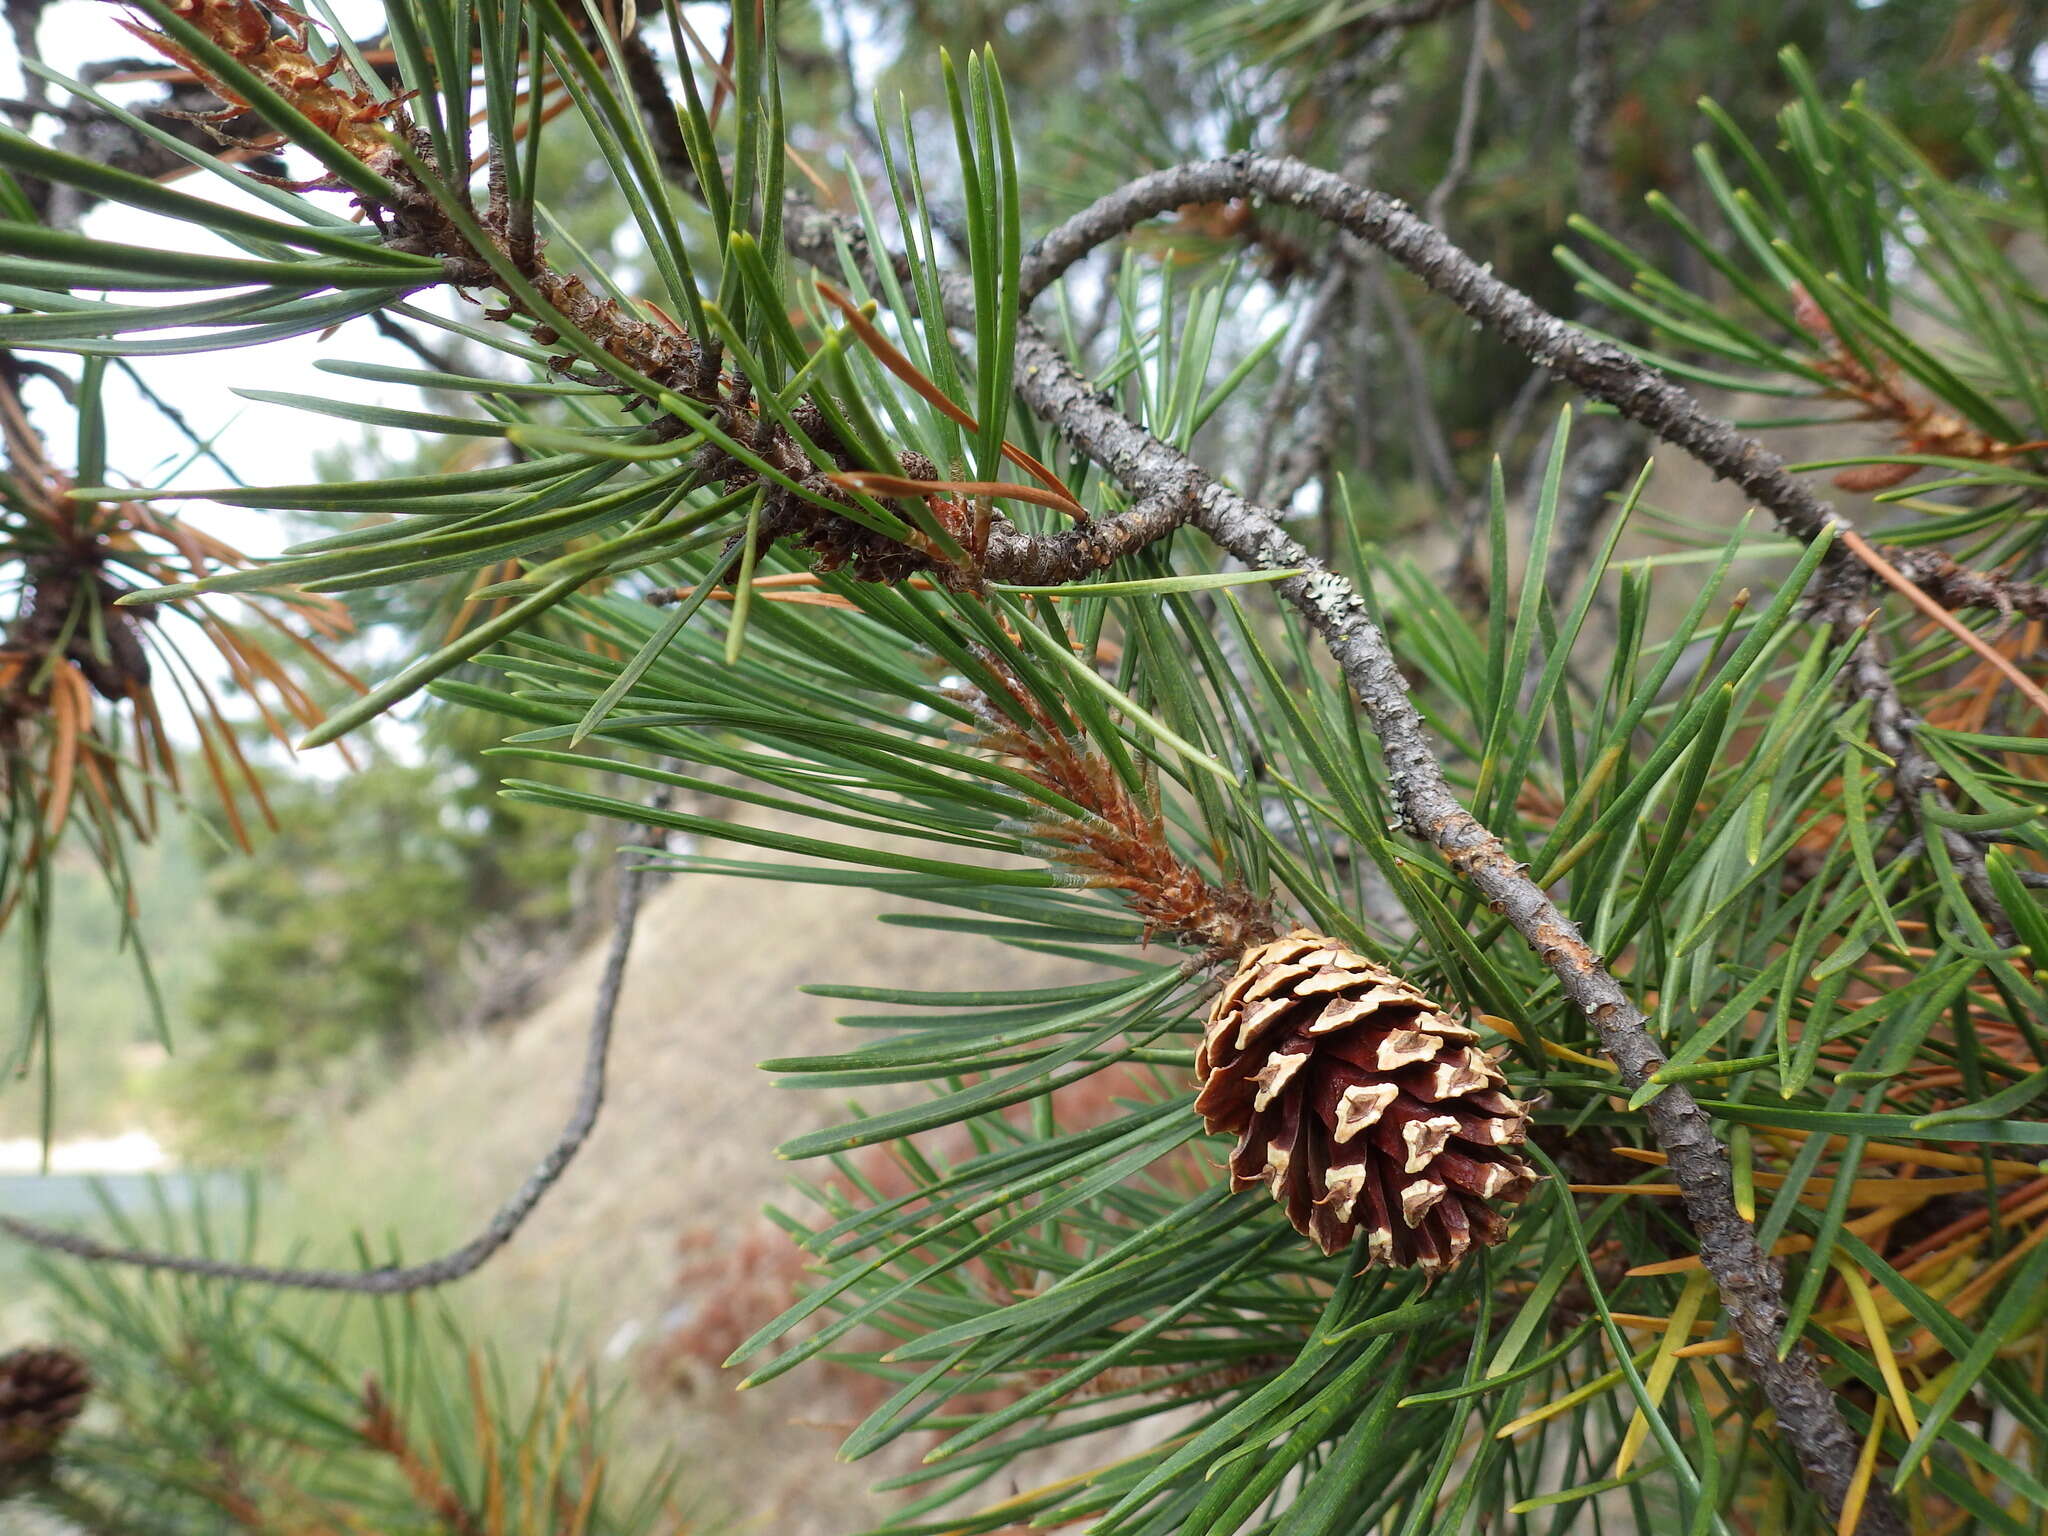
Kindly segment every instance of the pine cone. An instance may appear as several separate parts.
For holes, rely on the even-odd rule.
[[[89,1369],[76,1355],[59,1348],[22,1348],[0,1356],[0,1467],[23,1464],[49,1454],[80,1413],[92,1384]]]
[[[1370,1262],[1442,1272],[1472,1247],[1500,1242],[1508,1220],[1486,1202],[1496,1197],[1518,1202],[1537,1179],[1533,1167],[1506,1149],[1527,1139],[1528,1107],[1508,1095],[1499,1067],[1475,1046],[1479,1035],[1449,1017],[1406,981],[1323,935],[1299,931],[1249,950],[1215,1002],[1196,1064],[1203,1083],[1195,1106],[1212,1131],[1239,1135],[1230,1163],[1234,1189],[1266,1183],[1297,1229],[1334,1255],[1365,1228]]]

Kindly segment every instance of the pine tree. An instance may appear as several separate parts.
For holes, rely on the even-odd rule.
[[[1121,1536],[1564,1528],[1581,1519],[1698,1530],[2026,1531],[2048,1510],[2044,993],[2041,496],[2048,483],[2048,319],[2034,275],[2048,228],[2048,137],[2023,14],[1973,40],[1912,5],[1695,8],[1770,30],[1677,30],[1603,0],[1552,28],[1511,4],[1155,6],[1038,22],[1157,41],[1133,90],[1173,101],[1121,136],[1007,75],[1009,43],[892,62],[919,98],[817,107],[799,61],[831,53],[830,19],[742,4],[707,38],[698,8],[389,0],[377,47],[260,0],[136,0],[138,38],[220,102],[228,138],[203,144],[44,70],[80,107],[244,194],[228,203],[16,131],[0,132],[0,346],[82,362],[77,461],[24,492],[28,436],[11,436],[10,528],[78,522],[123,584],[51,576],[26,547],[1,729],[18,844],[62,829],[71,769],[121,757],[95,668],[147,713],[127,640],[158,615],[232,596],[320,615],[334,593],[460,590],[464,620],[304,736],[332,742],[418,695],[509,719],[507,797],[706,841],[639,862],[696,876],[851,883],[901,899],[905,921],[988,954],[986,988],[846,990],[867,1044],[765,1066],[816,1089],[926,1088],[781,1149],[823,1163],[789,1228],[814,1265],[802,1298],[734,1353],[755,1382],[832,1357],[885,1383],[844,1454],[932,1437],[889,1533],[1071,1526]],[[451,366],[329,368],[435,393],[435,411],[245,390],[272,412],[497,442],[496,462],[406,477],[151,495],[116,482],[92,388],[125,356],[245,347],[372,319],[435,332]],[[177,1287],[409,1290],[484,1263],[588,1132],[594,1090],[547,1164],[477,1242],[443,1262],[308,1274],[0,1224],[104,1265],[183,1270]],[[359,525],[252,568],[204,569],[167,502],[355,512]],[[641,256],[628,270],[592,265],[540,189],[550,155],[584,155],[614,183]],[[1650,442],[1738,485],[1758,514],[1731,527],[1659,505]],[[1027,1492],[1004,1492],[1040,1449],[1150,1421],[1143,1451]],[[191,239],[142,246],[52,216],[52,188],[172,219]],[[1411,99],[1424,97],[1438,172],[1411,208],[1379,188]],[[1089,961],[1095,979],[1054,989],[1006,985],[1003,947]],[[1719,70],[1735,89],[1682,121],[1655,88]],[[120,779],[85,766],[107,862],[118,868]],[[318,1344],[247,1369],[277,1413]],[[384,1398],[355,1394],[351,1433],[403,1460]],[[406,1480],[427,1529],[477,1529],[451,1472],[444,1507]],[[1032,179],[1038,135],[1078,170],[1058,208]],[[1547,197],[1580,209],[1554,258],[1524,212]],[[1918,91],[1910,70],[1938,46],[1988,55]],[[1449,573],[1415,535],[1418,505],[1463,539]],[[1797,428],[1828,446],[1790,467],[1759,437]],[[1689,160],[1620,122],[1707,135]],[[1541,80],[1487,121],[1488,80]],[[1693,389],[1768,402],[1731,424]],[[117,1318],[133,1299],[105,1280],[84,1310]],[[1439,227],[1480,202],[1466,246]],[[181,559],[127,557],[145,533]]]

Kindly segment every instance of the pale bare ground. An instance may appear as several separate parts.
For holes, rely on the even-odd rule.
[[[635,1450],[676,1449],[687,1459],[686,1483],[719,1506],[714,1528],[792,1536],[838,1536],[872,1525],[891,1505],[866,1493],[871,1480],[909,1465],[922,1444],[882,1463],[840,1464],[834,1450],[860,1411],[844,1373],[808,1366],[744,1394],[732,1390],[741,1373],[694,1369],[683,1383],[652,1384],[661,1338],[708,1298],[678,1284],[679,1237],[695,1233],[706,1257],[764,1239],[763,1206],[788,1199],[777,1143],[843,1116],[842,1097],[776,1088],[758,1060],[851,1048],[867,1035],[834,1024],[836,1014],[873,1010],[799,993],[806,982],[954,989],[1075,980],[1084,969],[980,940],[876,923],[877,913],[914,906],[856,890],[689,874],[670,877],[647,897],[622,996],[605,1111],[591,1141],[529,1225],[478,1275],[447,1294],[459,1313],[514,1360],[536,1358],[557,1335],[563,1358],[597,1357],[603,1378],[626,1384],[618,1412]],[[411,1259],[468,1234],[517,1185],[555,1135],[575,1096],[604,939],[561,974],[548,1001],[514,1026],[439,1047],[360,1113],[322,1132],[289,1177],[283,1222],[295,1233],[398,1232]],[[870,1105],[889,1090],[863,1090]]]

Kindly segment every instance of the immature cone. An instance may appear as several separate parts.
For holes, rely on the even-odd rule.
[[[1265,1183],[1299,1230],[1334,1255],[1364,1229],[1370,1261],[1440,1273],[1472,1248],[1500,1241],[1508,1221],[1486,1202],[1494,1198],[1518,1201],[1537,1180],[1531,1166],[1507,1149],[1527,1139],[1527,1107],[1507,1094],[1500,1069],[1477,1047],[1478,1034],[1449,1017],[1406,981],[1329,938],[1299,930],[1248,950],[1213,1007],[1196,1066],[1203,1082],[1196,1106],[1211,1130],[1240,1136],[1229,1163],[1235,1189]]]
[[[81,1412],[92,1382],[86,1364],[70,1352],[56,1348],[22,1348],[0,1356],[0,1468],[25,1463],[50,1453]]]

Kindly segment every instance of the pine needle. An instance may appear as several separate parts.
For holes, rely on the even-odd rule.
[[[1701,1272],[1688,1277],[1645,1379],[1650,1409],[1659,1406],[1677,1368],[1676,1350],[1689,1334],[1694,1321],[1713,1288],[1712,1278]],[[1631,1420],[1616,1458],[1612,1475],[1618,1478],[1626,1475],[1649,1432],[1647,1413],[1643,1407],[1638,1407]]]

